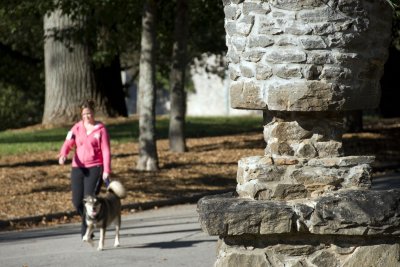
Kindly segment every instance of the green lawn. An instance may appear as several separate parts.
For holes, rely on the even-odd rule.
[[[69,129],[67,126],[63,128],[43,129],[31,130],[27,129],[17,130],[0,131],[0,156],[13,155],[50,150],[58,151]],[[186,123],[186,137],[193,138],[228,135],[247,132],[257,131],[262,132],[262,116],[246,116],[244,117],[188,117]],[[137,141],[138,135],[138,120],[128,120],[117,123],[111,123],[106,125],[111,137],[111,143],[123,143]],[[169,122],[167,118],[159,118],[156,123],[157,139],[163,139],[168,138],[168,124]]]

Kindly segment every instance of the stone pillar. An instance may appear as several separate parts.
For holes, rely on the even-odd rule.
[[[400,254],[398,238],[400,231],[400,190],[374,191],[370,189],[371,181],[370,170],[374,157],[345,155],[342,146],[342,115],[345,111],[375,108],[379,102],[379,82],[388,53],[391,22],[391,10],[387,2],[375,0],[224,0],[225,22],[229,62],[231,106],[235,108],[264,110],[265,116],[264,135],[266,146],[264,155],[242,158],[238,164],[236,194],[205,197],[198,202],[198,210],[203,230],[210,234],[219,236],[218,258],[214,266],[364,266],[400,266]]]

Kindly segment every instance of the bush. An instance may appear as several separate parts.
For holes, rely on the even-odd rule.
[[[0,82],[0,130],[23,127],[41,122],[43,111],[43,93],[29,95],[29,94],[11,85],[5,85]]]

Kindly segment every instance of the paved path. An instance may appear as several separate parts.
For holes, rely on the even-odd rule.
[[[178,205],[158,209],[139,212],[131,215],[123,216],[121,236],[121,247],[113,249],[114,234],[113,225],[107,232],[104,251],[99,252],[87,244],[80,241],[80,226],[76,224],[70,224],[56,227],[18,232],[10,232],[0,233],[0,266],[15,267],[27,266],[31,267],[42,266],[101,266],[116,267],[120,266],[151,267],[156,266],[171,267],[182,266],[199,267],[212,266],[216,259],[216,237],[211,237],[202,232],[199,225],[195,205]],[[96,230],[96,247],[99,234]]]
[[[47,266],[68,267],[72,266],[115,267],[123,266],[152,267],[160,266],[167,267],[187,266],[194,267],[202,267],[213,266],[216,259],[216,248],[217,238],[208,236],[200,230],[195,204],[189,205],[179,205],[144,211],[123,217],[121,236],[121,247],[113,248],[114,231],[112,226],[108,231],[104,251],[99,252],[94,248],[80,241],[80,224],[69,224],[50,228],[16,232],[6,232],[0,233],[0,266],[14,267],[25,267]],[[400,188],[400,175],[396,173],[374,178],[371,189],[382,190]]]

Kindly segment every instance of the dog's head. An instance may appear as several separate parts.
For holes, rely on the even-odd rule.
[[[91,218],[95,218],[98,214],[101,208],[101,204],[97,197],[89,195],[84,198],[83,201],[85,208],[87,216]]]

